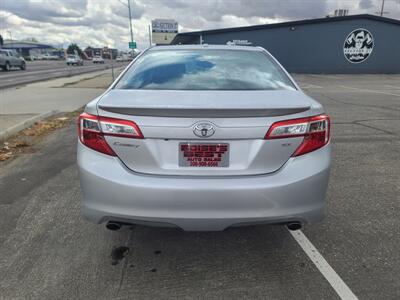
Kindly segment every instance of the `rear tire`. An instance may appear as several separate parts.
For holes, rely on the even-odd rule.
[[[9,62],[6,62],[5,66],[3,68],[4,71],[10,71],[10,69],[11,67]]]
[[[23,61],[20,67],[21,70],[26,70],[26,63],[24,62]]]

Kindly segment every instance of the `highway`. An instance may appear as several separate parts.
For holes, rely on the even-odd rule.
[[[83,66],[67,66],[65,61],[39,61],[27,62],[27,67],[24,71],[14,68],[10,71],[0,71],[0,89],[7,88],[19,85],[40,81],[62,77],[66,77],[111,68],[112,65],[110,60],[106,60],[104,64],[95,64],[90,61],[85,61]],[[128,62],[114,62],[114,67],[119,67],[127,65]]]

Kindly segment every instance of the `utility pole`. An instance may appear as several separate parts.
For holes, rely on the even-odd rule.
[[[9,33],[10,37],[10,45],[12,48],[13,44],[13,40],[11,31],[6,31]]]
[[[151,36],[151,26],[149,23],[148,28],[149,42],[149,47],[153,46],[152,45]]]
[[[112,82],[114,82],[115,78],[114,70],[114,66],[113,53],[111,47],[110,50],[110,54],[111,52],[110,56],[111,60],[112,76]]]
[[[120,0],[118,0],[119,2],[128,8],[129,14],[129,22],[130,30],[131,42],[133,42],[133,35],[132,24],[132,20],[131,9],[130,0],[127,0],[128,5]]]
[[[380,16],[383,16],[384,10],[384,8],[385,0],[382,0],[382,3],[380,12]]]
[[[132,22],[131,9],[130,0],[126,0],[128,1],[129,18],[130,32],[131,38],[131,42],[133,42],[133,35],[132,26]]]

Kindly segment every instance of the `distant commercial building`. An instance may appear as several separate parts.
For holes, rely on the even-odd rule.
[[[84,52],[87,57],[88,58],[92,58],[95,56],[100,56],[106,59],[111,59],[111,54],[114,60],[118,55],[118,49],[105,47],[101,48],[95,48],[88,46],[90,47],[85,48],[84,51]]]
[[[52,51],[56,50],[53,46],[36,42],[26,41],[8,40],[4,40],[3,48],[13,50],[17,52],[22,56],[37,55],[41,53],[48,53]]]
[[[92,58],[95,56],[102,56],[102,48],[95,48],[88,46],[90,47],[88,47],[84,49],[84,53],[85,53],[87,57]]]
[[[102,57],[106,59],[111,59],[111,55],[112,57],[112,59],[116,59],[116,58],[118,55],[118,49],[105,47],[102,50]]]
[[[297,73],[400,73],[400,20],[364,14],[359,15],[332,17],[271,24],[181,33],[177,34],[171,44],[197,44],[201,43],[214,44],[234,44],[260,46],[266,49],[277,58],[282,65],[290,72]]]

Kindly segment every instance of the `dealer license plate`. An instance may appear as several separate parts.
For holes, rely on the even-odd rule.
[[[178,153],[179,151],[179,166],[184,167],[229,167],[229,144],[225,143],[180,143]]]

